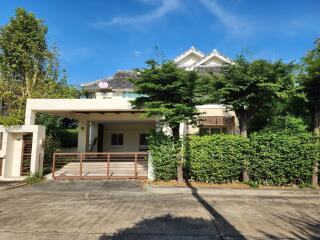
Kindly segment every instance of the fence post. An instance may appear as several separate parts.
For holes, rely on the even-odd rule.
[[[107,156],[107,175],[109,179],[110,177],[110,153],[108,153]]]
[[[55,168],[56,154],[57,153],[54,153],[53,156],[52,172],[52,177],[54,180]]]
[[[83,168],[82,170],[83,165],[82,167],[83,159],[83,153],[80,153],[80,176],[82,179],[82,174]]]
[[[137,155],[135,152],[135,178],[139,177],[138,176],[137,167]]]
[[[319,170],[318,166],[319,166],[318,160],[316,160],[313,165],[313,169],[312,180],[312,185],[313,187],[317,187],[318,185],[318,176]]]

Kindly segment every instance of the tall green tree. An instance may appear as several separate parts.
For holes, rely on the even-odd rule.
[[[315,40],[315,48],[309,51],[303,59],[303,65],[302,63],[303,71],[301,77],[301,83],[304,88],[304,91],[306,95],[307,101],[308,106],[312,116],[313,128],[313,133],[320,135],[320,39]]]
[[[170,61],[160,64],[153,60],[146,61],[148,67],[144,69],[139,70],[141,74],[139,78],[132,80],[135,86],[135,92],[142,95],[133,101],[134,107],[139,109],[143,108],[146,112],[146,116],[159,116],[162,124],[170,127],[172,131],[172,134],[176,141],[180,141],[179,130],[181,123],[192,124],[196,123],[199,113],[196,108],[198,102],[195,93],[195,87],[198,76],[196,72],[190,71],[189,72],[177,67],[175,63]],[[182,162],[179,163],[178,170],[178,181],[182,181],[183,177]]]
[[[224,105],[230,110],[235,112],[239,121],[240,133],[243,137],[247,137],[247,130],[251,120],[259,113],[262,111],[266,111],[273,107],[275,100],[286,99],[294,92],[294,78],[293,74],[294,64],[286,64],[281,61],[277,61],[273,63],[265,60],[256,60],[250,63],[244,56],[240,55],[233,63],[224,65],[221,69],[221,73],[213,82],[213,88],[212,97],[217,102]]]
[[[57,57],[57,52],[55,48],[49,49],[46,37],[48,29],[42,20],[36,18],[34,14],[29,12],[22,8],[17,8],[15,16],[10,18],[10,22],[0,28],[0,91],[1,89],[0,101],[5,108],[0,119],[0,124],[19,124],[23,123],[24,114],[26,99],[31,98],[48,98],[71,97],[77,95],[77,89],[67,86],[66,79],[66,74],[60,71],[59,64]]]

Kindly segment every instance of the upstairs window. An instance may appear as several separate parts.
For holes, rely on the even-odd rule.
[[[123,134],[112,134],[111,137],[111,144],[112,146],[116,146],[120,147],[123,146]]]

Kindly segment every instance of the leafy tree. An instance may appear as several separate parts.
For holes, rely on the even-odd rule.
[[[307,53],[303,60],[303,71],[301,75],[301,83],[304,88],[304,90],[308,102],[307,103],[311,112],[313,121],[313,130],[315,134],[320,134],[320,38],[315,43],[315,48]]]
[[[270,110],[274,105],[274,101],[278,99],[287,99],[289,95],[294,92],[294,85],[293,74],[294,64],[286,64],[280,61],[272,63],[265,60],[257,60],[250,62],[241,54],[233,63],[224,65],[221,69],[221,74],[213,82],[215,91],[212,92],[213,97],[218,103],[223,104],[229,109],[235,112],[239,120],[240,130],[240,134],[245,137],[247,137],[247,130],[251,120],[260,112]]]
[[[28,12],[22,8],[17,8],[15,16],[10,18],[9,23],[0,28],[0,90],[2,93],[0,96],[0,101],[4,108],[0,120],[0,124],[19,124],[23,123],[24,114],[26,99],[31,98],[49,98],[72,97],[77,96],[77,90],[67,85],[65,72],[60,73],[56,49],[50,49],[47,44],[46,35],[48,30],[46,25],[44,25],[43,21],[36,18],[34,14]]]
[[[152,59],[147,62],[148,67],[140,70],[140,77],[136,79],[132,80],[135,86],[135,91],[141,95],[132,102],[135,108],[143,108],[146,112],[146,116],[160,116],[160,122],[164,125],[171,127],[173,137],[177,141],[180,139],[179,134],[180,123],[194,124],[197,120],[198,112],[196,108],[197,102],[195,95],[195,87],[198,75],[192,71],[189,72],[177,67],[175,63],[170,61],[165,62],[161,65]],[[182,181],[183,177],[182,162],[180,160],[178,167],[178,181]]]
[[[308,127],[301,118],[288,115],[284,116],[277,116],[273,118],[271,122],[263,129],[263,131],[268,132],[268,131],[273,132],[282,132],[286,134],[302,134],[307,132]]]

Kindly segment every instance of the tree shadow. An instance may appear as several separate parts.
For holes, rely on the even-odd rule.
[[[231,239],[244,239],[244,237],[220,214],[204,199],[197,193],[197,189],[192,186],[188,181],[187,186],[191,189],[192,195],[208,213],[209,215],[203,218],[181,217],[177,217],[170,214],[149,219],[144,219],[133,226],[133,227],[124,229],[119,231],[112,236],[104,234],[100,236],[99,240],[118,240],[122,239],[139,240],[158,240],[156,239],[165,240],[173,239],[186,240],[198,240]]]
[[[286,230],[286,236],[289,235],[291,236],[288,236],[292,239],[320,239],[320,210],[316,210],[311,216],[311,214],[307,214],[291,216],[277,216],[273,215],[276,217],[280,220],[286,222],[288,227],[284,230]],[[283,239],[283,235],[282,237],[281,234],[268,233],[263,231],[260,232],[266,236],[266,238],[273,239]]]

